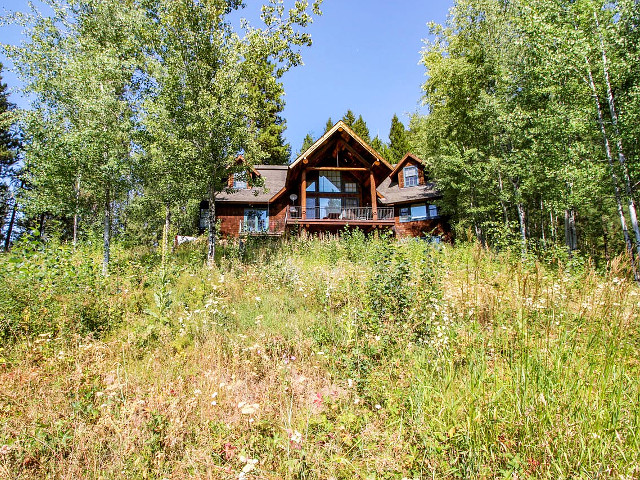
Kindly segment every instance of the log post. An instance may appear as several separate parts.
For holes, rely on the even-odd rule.
[[[377,203],[376,188],[374,175],[372,170],[370,170],[370,181],[371,199],[372,213],[373,219],[374,221],[378,219],[377,207]]]
[[[303,220],[306,219],[306,187],[307,189],[306,180],[306,169],[303,169],[302,173],[301,186],[300,199],[301,217]]]

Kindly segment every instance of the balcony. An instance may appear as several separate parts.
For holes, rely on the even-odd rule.
[[[303,219],[303,208],[299,206],[290,206],[287,211],[285,221],[288,224],[302,223],[307,224],[351,224],[355,225],[362,224],[394,224],[394,211],[393,207],[379,207],[375,209],[368,207],[319,207],[307,208]]]

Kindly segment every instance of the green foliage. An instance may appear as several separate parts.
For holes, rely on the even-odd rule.
[[[342,118],[342,120],[347,126],[352,127],[353,127],[354,123],[355,123],[356,119],[355,115],[352,110],[349,109]]]
[[[364,120],[360,114],[357,119],[353,123],[351,126],[354,132],[355,133],[366,142],[368,143],[371,141],[370,137],[369,130]]]
[[[24,236],[11,252],[0,258],[3,267],[0,274],[0,282],[3,286],[0,295],[0,339],[7,344],[26,337],[31,338],[39,336],[48,341],[59,337],[69,339],[75,336],[93,335],[99,336],[120,324],[128,311],[137,311],[141,300],[134,281],[141,273],[139,264],[131,263],[123,273],[128,277],[120,284],[108,282],[102,278],[95,262],[97,252],[91,248],[83,248],[74,251],[70,246],[51,243],[46,248],[36,239]]]
[[[299,152],[298,153],[298,157],[314,144],[314,142],[313,138],[310,133],[306,133],[308,134],[304,137],[302,145]]]
[[[607,471],[633,477],[640,463],[640,451],[633,438],[638,428],[638,289],[623,258],[614,260],[610,270],[598,273],[588,259],[558,255],[544,262],[512,252],[491,253],[474,243],[446,247],[416,240],[401,242],[382,236],[368,237],[354,228],[335,238],[300,238],[248,242],[244,256],[232,242],[219,250],[221,268],[205,266],[205,243],[180,247],[163,268],[158,252],[115,247],[111,275],[105,278],[99,274],[99,251],[81,243],[76,250],[28,242],[2,258],[2,312],[19,313],[0,351],[0,437],[4,467],[11,477],[44,477],[72,471],[80,477],[113,476],[153,477],[199,475],[221,469],[281,477],[419,477],[453,478],[517,476],[540,478],[598,475],[606,464]],[[114,313],[108,324],[78,326],[80,306],[92,309]]]
[[[617,167],[610,172],[606,168],[602,134],[596,120],[596,104],[588,80],[590,70],[596,78],[598,92],[606,92],[603,53],[609,52],[611,73],[629,68],[617,55],[627,55],[628,47],[621,44],[623,22],[615,21],[616,15],[630,15],[628,2],[585,2],[552,4],[536,0],[523,0],[508,3],[490,0],[461,0],[456,2],[445,25],[431,24],[432,39],[426,42],[422,59],[429,75],[424,87],[424,102],[429,108],[429,116],[413,116],[410,127],[411,147],[417,155],[426,160],[444,195],[443,208],[462,232],[469,227],[481,242],[495,245],[494,233],[501,230],[498,243],[508,238],[520,246],[523,252],[531,245],[561,245],[564,239],[565,215],[577,212],[577,236],[582,249],[595,256],[606,249],[619,251],[623,245],[621,236],[608,234],[613,230],[620,231],[611,221],[617,216],[611,183]],[[594,22],[595,12],[599,12],[604,40],[601,44]],[[636,81],[626,77],[630,83],[619,87],[619,98],[627,98],[623,92]],[[636,156],[627,155],[629,166],[636,163]],[[600,93],[602,104],[607,94]]]
[[[326,122],[325,129],[324,133],[327,133],[334,125],[333,121],[332,120],[330,116]]]
[[[409,143],[404,125],[398,118],[395,113],[391,121],[389,136],[388,159],[392,164],[398,163],[409,151]]]

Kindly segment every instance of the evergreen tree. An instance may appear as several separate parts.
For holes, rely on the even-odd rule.
[[[389,150],[387,145],[376,135],[376,136],[371,142],[371,147],[378,152],[381,156],[387,160],[389,160]]]
[[[392,117],[389,138],[389,161],[394,164],[399,162],[409,151],[409,145],[408,136],[404,124],[400,122],[396,114]]]
[[[354,114],[352,110],[349,109],[346,113],[342,118],[342,120],[347,126],[352,127],[356,120],[355,114]]]
[[[334,124],[331,118],[332,117],[329,117],[326,123],[324,133],[326,133],[332,128]]]
[[[353,123],[351,126],[354,132],[355,133],[366,142],[370,144],[370,137],[369,130],[366,123],[360,114],[357,119]]]
[[[249,90],[255,104],[257,113],[256,124],[258,131],[257,143],[260,151],[264,153],[263,163],[275,165],[283,165],[288,163],[291,152],[291,146],[285,142],[283,135],[286,128],[286,120],[280,115],[284,108],[284,89],[281,81],[272,82],[275,72],[275,64],[263,59],[257,62],[259,66],[259,73],[253,77]]]
[[[308,134],[304,137],[302,145],[300,151],[299,151],[297,156],[299,156],[303,153],[315,143],[314,139],[313,138],[310,133],[306,133]]]

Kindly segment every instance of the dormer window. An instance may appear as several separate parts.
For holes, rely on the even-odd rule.
[[[416,166],[408,166],[403,168],[404,183],[404,187],[411,187],[419,185],[418,170]]]
[[[237,172],[233,174],[233,189],[241,190],[242,189],[247,189],[246,173],[242,172]]]

